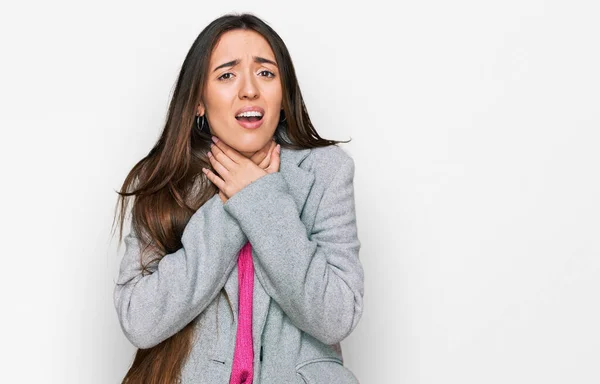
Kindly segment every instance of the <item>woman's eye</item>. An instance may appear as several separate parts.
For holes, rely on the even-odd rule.
[[[218,78],[220,80],[226,80],[230,79],[233,74],[231,73],[225,73]],[[227,77],[225,76],[230,75]]]
[[[269,77],[273,77],[275,76],[272,72],[265,70],[264,70],[260,72],[260,74],[267,73],[265,74],[269,74],[265,76]]]

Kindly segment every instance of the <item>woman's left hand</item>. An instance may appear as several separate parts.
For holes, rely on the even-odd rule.
[[[203,172],[207,175],[208,179],[216,185],[219,189],[221,198],[224,203],[232,196],[251,183],[261,177],[279,170],[280,158],[279,154],[275,149],[271,150],[269,166],[264,169],[226,144],[221,140],[213,136],[215,143],[211,145],[211,150],[208,154],[212,167],[219,174],[217,175],[208,169],[203,168]]]

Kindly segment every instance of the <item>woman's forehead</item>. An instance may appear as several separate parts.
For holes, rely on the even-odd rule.
[[[219,65],[223,62],[238,60],[245,60],[250,59],[254,56],[262,57],[275,62],[274,54],[269,44],[265,38],[257,32],[249,30],[235,30],[226,32],[219,38],[211,55],[210,63],[212,68]]]

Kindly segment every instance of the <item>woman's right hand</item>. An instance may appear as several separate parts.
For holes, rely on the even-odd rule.
[[[259,150],[250,158],[254,163],[260,167],[265,170],[269,167],[271,159],[271,155],[277,144],[274,139],[273,139]],[[227,202],[227,198],[222,191],[219,191],[219,195],[223,203]]]
[[[271,159],[271,154],[275,147],[276,147],[277,143],[273,139],[268,143],[261,149],[254,154],[250,159],[261,168],[266,170],[269,167]]]

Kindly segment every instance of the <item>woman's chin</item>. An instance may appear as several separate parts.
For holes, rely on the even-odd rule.
[[[236,140],[231,142],[235,143],[231,147],[236,149],[239,152],[253,153],[261,149],[266,145],[272,140],[273,135],[242,135],[245,137],[240,137]]]
[[[257,140],[246,140],[243,142],[238,141],[231,144],[227,142],[225,143],[235,150],[246,157],[250,157],[256,152],[262,148],[266,143],[260,142]]]

